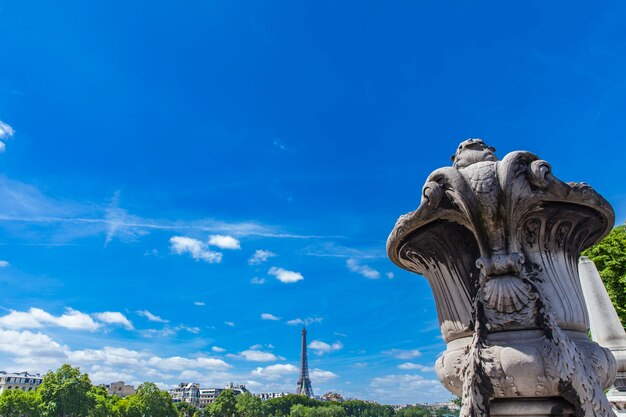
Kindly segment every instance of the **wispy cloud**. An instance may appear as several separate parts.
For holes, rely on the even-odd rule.
[[[262,313],[260,316],[262,320],[278,321],[280,318],[270,313]]]
[[[304,255],[322,257],[348,258],[365,259],[374,259],[386,257],[385,251],[379,247],[360,249],[349,247],[330,241],[331,242],[317,242],[309,245],[301,251]]]
[[[266,283],[266,282],[265,278],[255,277],[253,277],[250,281],[250,283],[257,285],[261,285]]]
[[[205,302],[203,301],[194,301],[193,304],[197,306],[205,306]]]
[[[222,260],[222,253],[210,250],[207,245],[197,239],[181,236],[175,236],[170,239],[170,247],[172,251],[177,254],[183,254],[188,253],[194,260],[201,260],[210,263],[220,263]]]
[[[232,239],[216,239],[216,243],[234,248],[239,237],[256,236],[279,239],[322,239],[333,238],[328,236],[306,235],[284,232],[281,228],[252,221],[229,222],[212,218],[193,220],[184,220],[152,219],[133,214],[121,207],[120,193],[116,192],[111,200],[103,204],[90,201],[77,201],[58,199],[45,194],[32,185],[9,179],[0,174],[0,225],[6,228],[10,224],[16,224],[21,227],[14,231],[22,238],[29,235],[41,242],[42,232],[25,234],[22,230],[30,225],[45,225],[51,230],[46,230],[45,236],[53,236],[56,242],[61,241],[65,242],[91,236],[104,236],[106,244],[117,238],[124,240],[134,240],[153,231],[168,231],[184,236],[190,233],[207,233],[214,236],[224,236]]]
[[[110,203],[106,208],[104,217],[106,230],[105,239],[105,246],[107,246],[115,237],[131,241],[148,233],[146,229],[142,228],[137,228],[125,227],[125,225],[139,222],[140,220],[129,215],[127,211],[119,207],[120,201],[120,191],[116,191]]]
[[[308,317],[304,319],[298,318],[287,321],[287,324],[292,325],[304,325],[308,326],[308,325],[316,323],[317,324],[321,323],[324,319],[321,317]]]
[[[384,351],[381,353],[392,356],[399,359],[402,359],[406,360],[421,356],[421,352],[419,350],[415,349],[411,349],[407,350],[399,349],[394,348],[386,351]]]
[[[398,366],[399,369],[406,370],[417,370],[423,372],[432,372],[435,370],[434,366],[426,366],[419,364],[408,362],[406,362],[399,365]]]
[[[266,262],[270,257],[274,257],[278,255],[270,251],[266,250],[256,250],[252,257],[248,260],[248,264],[253,265],[257,265]]]
[[[223,323],[230,327],[235,327],[236,325],[236,323],[232,321],[226,321]]]
[[[226,351],[226,349],[216,346],[214,346],[210,349],[214,352],[218,353],[222,353]]]
[[[304,279],[303,275],[301,273],[287,270],[277,267],[271,267],[268,272],[268,274],[275,276],[280,282],[288,284],[289,283],[294,283]]]
[[[351,271],[359,274],[369,279],[376,279],[380,278],[380,273],[374,269],[367,265],[360,264],[358,260],[354,258],[351,258],[346,261],[347,268]]]
[[[104,323],[121,325],[123,327],[128,330],[133,330],[134,328],[132,322],[120,312],[114,312],[108,311],[106,312],[96,313],[92,315],[100,321]]]
[[[199,327],[194,327],[181,324],[180,325],[174,326],[167,325],[161,329],[149,329],[141,330],[140,333],[145,337],[151,338],[156,337],[168,337],[177,335],[179,332],[183,331],[194,334],[198,334],[201,331]]]
[[[231,236],[223,235],[211,235],[208,241],[208,245],[214,246],[218,247],[222,249],[240,249],[240,241]]]
[[[140,310],[136,311],[136,314],[149,320],[149,321],[161,323],[169,323],[169,320],[164,319],[159,316],[156,315],[147,310]]]
[[[5,260],[0,260],[0,268],[4,268],[9,266],[9,262]]]

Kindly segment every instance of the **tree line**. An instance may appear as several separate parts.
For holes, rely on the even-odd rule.
[[[66,364],[55,371],[50,371],[44,377],[40,386],[35,390],[29,392],[18,389],[6,389],[0,396],[0,417],[433,417],[432,412],[420,407],[410,407],[396,411],[392,406],[357,400],[351,400],[340,403],[315,400],[304,396],[292,394],[264,401],[248,393],[236,396],[232,390],[223,390],[213,403],[204,408],[197,408],[188,403],[174,402],[168,392],[160,389],[153,383],[147,382],[140,385],[135,394],[123,398],[109,394],[104,387],[93,385],[86,373],[81,373],[79,369]],[[443,409],[435,413],[440,416],[447,412]]]

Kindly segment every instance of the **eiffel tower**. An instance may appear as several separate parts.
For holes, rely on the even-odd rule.
[[[296,394],[304,395],[308,397],[312,397],[314,396],[309,375],[308,366],[307,350],[306,339],[307,330],[303,325],[302,334],[301,357],[299,378],[297,383]]]

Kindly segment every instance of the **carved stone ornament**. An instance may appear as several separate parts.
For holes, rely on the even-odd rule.
[[[479,139],[470,139],[461,143],[452,159],[454,165],[436,170],[426,180],[418,209],[399,218],[387,242],[388,256],[398,267],[426,276],[434,294],[441,331],[448,348],[435,364],[438,376],[446,388],[462,398],[461,417],[483,417],[493,415],[544,415],[612,416],[611,407],[603,392],[615,379],[616,365],[612,354],[588,338],[589,321],[578,277],[577,263],[580,251],[600,240],[610,231],[614,221],[614,213],[609,203],[585,183],[564,183],[552,175],[550,164],[527,151],[512,152],[499,161],[492,148]],[[533,403],[531,411],[519,414],[520,404]]]

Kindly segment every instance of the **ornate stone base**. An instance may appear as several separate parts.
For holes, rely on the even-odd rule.
[[[559,398],[537,398],[535,399],[504,399],[492,401],[490,405],[491,410],[490,417],[546,417],[550,416],[569,417],[574,417],[574,407],[569,403]]]
[[[547,350],[548,345],[543,330],[518,330],[514,331],[491,333],[487,339],[487,345],[481,353],[485,365],[485,369],[492,383],[495,399],[517,398],[521,401],[526,398],[552,398],[560,395],[559,376],[560,369],[554,366]],[[615,361],[609,350],[590,340],[585,333],[573,331],[563,331],[581,352],[586,365],[593,370],[601,387],[605,389],[609,387],[615,376]],[[449,343],[446,352],[436,361],[436,372],[446,388],[458,396],[462,396],[463,379],[462,370],[467,359],[467,349],[473,338],[467,337],[455,340]],[[576,372],[583,372],[581,368]]]
[[[607,392],[607,398],[612,405],[616,415],[620,417],[626,417],[626,386],[623,390],[619,390],[614,387]],[[622,382],[626,380],[626,379],[622,379]]]

